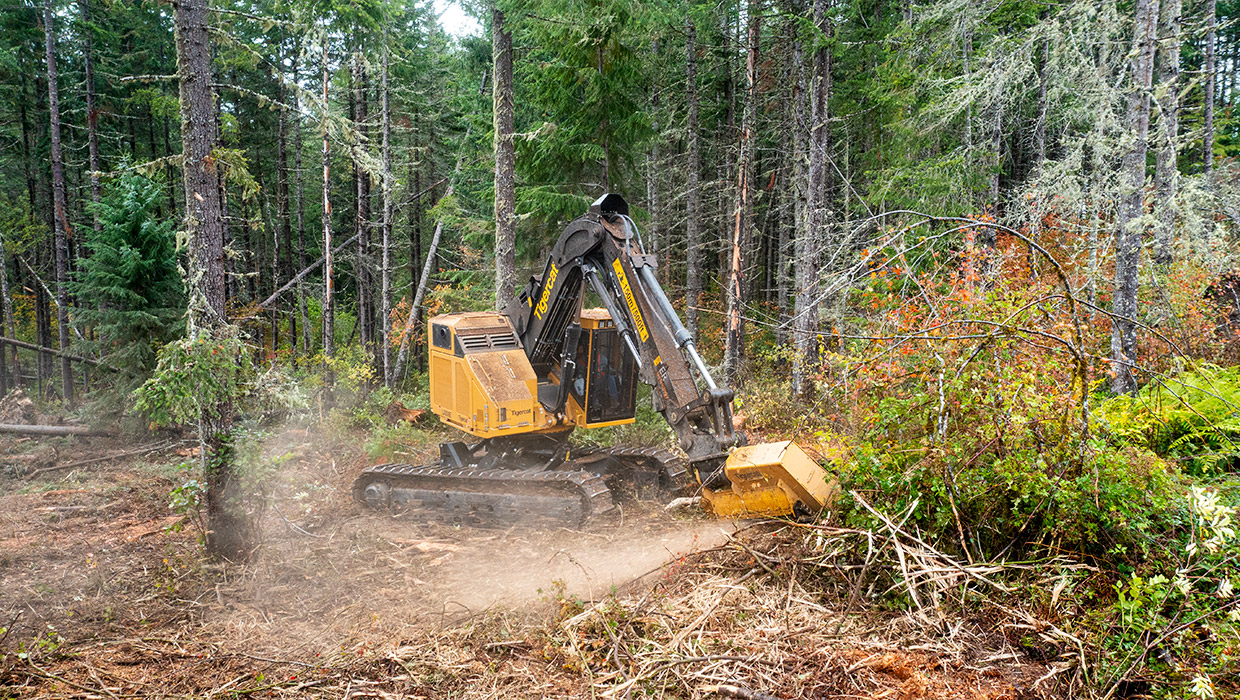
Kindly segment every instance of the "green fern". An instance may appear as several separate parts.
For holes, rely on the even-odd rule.
[[[1166,458],[1180,461],[1188,472],[1203,473],[1226,469],[1240,462],[1240,367],[1223,368],[1202,363],[1172,375],[1162,376],[1133,396],[1118,396],[1103,402],[1095,413],[1095,418],[1101,430],[1118,442],[1148,448]]]

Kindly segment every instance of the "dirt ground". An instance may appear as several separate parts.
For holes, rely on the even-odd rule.
[[[841,602],[786,576],[747,555],[771,529],[663,513],[657,506],[630,504],[616,519],[581,530],[465,530],[365,511],[350,501],[348,485],[366,462],[359,446],[347,439],[326,439],[310,428],[285,432],[266,447],[276,464],[261,525],[264,540],[253,561],[245,566],[207,564],[201,557],[194,524],[170,509],[170,491],[188,477],[176,464],[192,457],[193,443],[152,439],[153,452],[61,469],[48,469],[142,448],[145,443],[95,438],[0,439],[0,697],[631,697],[717,697],[735,683],[778,697],[924,698],[1041,698],[1037,681],[1050,667],[1010,648],[1002,635],[946,634],[933,638],[898,614],[864,619],[843,612]]]

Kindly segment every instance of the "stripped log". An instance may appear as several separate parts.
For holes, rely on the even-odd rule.
[[[11,345],[68,359],[74,361],[108,369],[113,371],[117,371],[116,369],[102,364],[96,360],[65,352],[55,349],[34,344],[6,337],[0,336],[0,343]]]
[[[88,426],[68,425],[34,425],[12,424],[0,424],[0,433],[6,433],[57,436],[115,436],[115,431],[96,430]]]

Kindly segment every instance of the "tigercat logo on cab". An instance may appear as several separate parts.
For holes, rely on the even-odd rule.
[[[558,273],[558,268],[552,261],[547,277],[541,297],[535,309],[535,315],[540,321],[547,310],[550,294],[556,280]]]
[[[626,275],[619,259],[613,260],[612,266],[616,273],[626,301],[633,318],[635,326],[641,341],[644,342],[648,339],[648,332],[642,316],[635,301],[635,298]]]

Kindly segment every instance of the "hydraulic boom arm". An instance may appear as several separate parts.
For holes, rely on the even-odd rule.
[[[574,346],[580,329],[575,323],[589,287],[606,307],[637,366],[640,380],[654,388],[655,407],[667,419],[702,483],[726,484],[721,473],[729,448],[746,442],[732,427],[733,390],[717,383],[699,354],[689,331],[684,327],[656,278],[657,258],[646,253],[623,197],[608,193],[594,202],[588,213],[569,224],[553,248],[541,278],[533,278],[506,311],[520,337],[535,372],[542,381],[554,372],[564,387],[575,369],[568,349]],[[553,411],[563,406],[564,391],[555,400],[561,405],[546,407]]]

